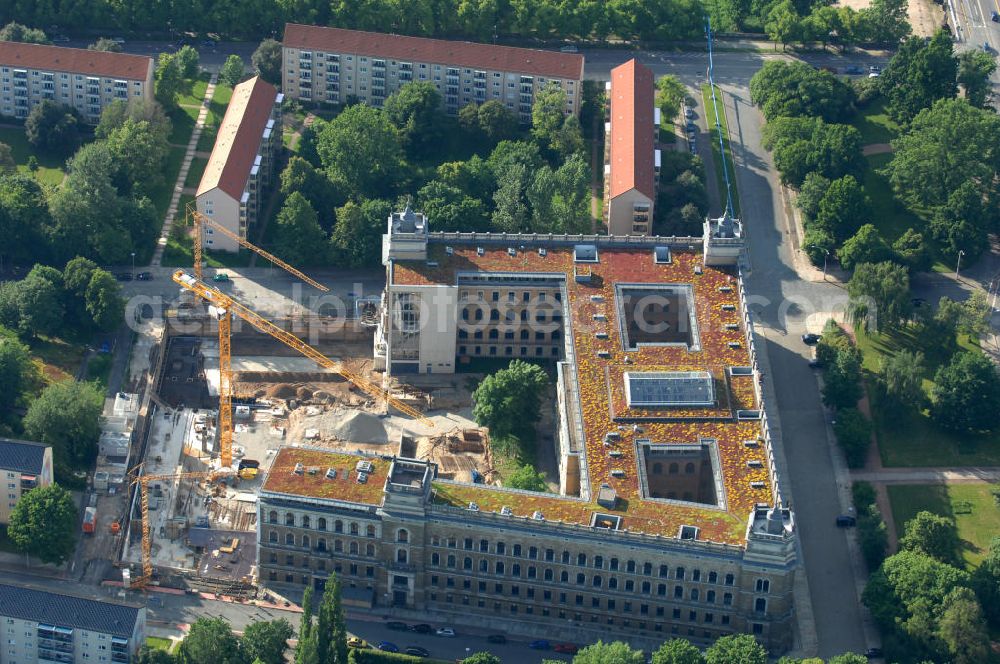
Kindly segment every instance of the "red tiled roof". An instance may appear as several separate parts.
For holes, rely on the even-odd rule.
[[[374,57],[394,58],[400,60],[456,65],[484,70],[517,72],[532,75],[579,80],[583,78],[584,59],[582,55],[457,41],[452,41],[288,23],[285,29],[283,45],[291,48],[351,53]]]
[[[653,75],[650,69],[633,59],[611,70],[610,122],[611,126],[610,171],[610,196],[614,197],[631,190],[635,189],[652,199],[655,195],[654,156],[654,86]]]
[[[144,81],[147,77],[152,58],[145,56],[43,45],[14,42],[0,41],[0,64],[11,67],[93,75],[112,78]]]
[[[256,156],[262,134],[271,115],[277,94],[277,89],[257,76],[234,87],[231,100],[217,134],[217,138],[197,192],[200,195],[217,187],[236,200],[240,200]]]

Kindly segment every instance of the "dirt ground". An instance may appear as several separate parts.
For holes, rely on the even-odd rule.
[[[908,6],[908,18],[911,24],[914,35],[919,37],[932,36],[941,25],[945,17],[943,8],[930,0],[910,0]],[[870,6],[870,0],[839,0],[837,6],[847,6],[858,10]]]

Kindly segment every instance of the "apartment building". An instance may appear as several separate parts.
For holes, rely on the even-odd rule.
[[[35,105],[46,99],[76,108],[86,123],[97,124],[104,108],[113,101],[121,99],[126,101],[137,98],[153,100],[154,61],[151,57],[127,54],[103,52],[53,46],[0,41],[0,79],[2,86],[0,97],[0,115],[20,119],[25,119]]]
[[[566,114],[579,114],[585,58],[581,55],[548,51],[414,37],[289,23],[284,30],[282,90],[292,98],[319,103],[342,104],[353,99],[375,106],[381,106],[386,98],[408,82],[424,81],[433,83],[441,95],[447,112],[454,113],[467,104],[498,100],[525,122],[530,122],[534,95],[548,85],[559,85],[567,94]]]
[[[0,502],[0,524],[8,524],[11,513],[21,496],[32,489],[41,486],[47,486],[53,483],[53,470],[52,447],[40,443],[0,438],[0,476],[6,485],[3,498]]]
[[[242,239],[253,229],[259,217],[263,192],[272,185],[276,178],[275,165],[282,147],[282,127],[281,106],[284,96],[272,85],[257,76],[237,85],[217,134],[217,138],[197,191],[196,200],[197,210]],[[202,240],[204,248],[219,251],[237,252],[240,245],[233,239],[215,231],[209,224],[203,230]]]
[[[660,111],[655,107],[654,78],[649,68],[632,59],[612,69],[606,88],[609,96],[609,119],[606,123],[605,160],[605,217],[610,235],[647,235],[651,232],[660,164],[660,151],[655,148],[660,122]]]
[[[4,664],[34,664],[40,662],[58,662],[66,664],[128,664],[136,660],[138,651],[145,643],[146,607],[77,596],[0,582],[0,628],[3,639],[0,661]]]
[[[331,573],[386,613],[578,642],[621,637],[644,647],[680,635],[702,645],[730,632],[751,632],[775,654],[791,646],[794,618],[793,583],[799,567],[794,516],[783,504],[760,387],[753,342],[737,260],[743,244],[740,222],[727,218],[706,221],[704,236],[679,238],[430,233],[424,216],[408,210],[390,217],[383,252],[388,275],[375,347],[375,365],[391,374],[453,372],[464,357],[527,358],[553,362],[556,387],[554,446],[559,468],[560,493],[545,494],[445,479],[433,463],[403,457],[407,437],[375,456],[296,447],[281,448],[259,494],[258,560],[261,585],[279,588],[322,587]]]

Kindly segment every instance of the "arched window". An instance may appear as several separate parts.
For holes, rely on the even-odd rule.
[[[560,339],[561,339],[561,332],[558,330],[554,330],[551,335],[552,341],[556,341]]]
[[[349,551],[351,555],[358,555],[359,549],[358,543],[352,541],[350,544]]]
[[[644,594],[649,594],[651,591],[651,583],[648,581],[644,581],[641,585],[641,592]]]
[[[469,321],[470,311],[473,309],[470,307],[465,307],[462,311],[462,320],[464,321]]]
[[[568,581],[568,572],[566,571],[561,571],[560,576],[560,582],[565,583],[569,582]]]
[[[512,548],[512,555],[515,557],[522,557],[522,546],[519,544],[514,544]]]
[[[767,600],[764,598],[757,598],[755,601],[754,610],[759,613],[765,613],[767,606]]]
[[[488,561],[485,559],[481,559],[479,562],[479,571],[483,573],[487,573],[488,571]]]
[[[355,522],[351,522],[349,530],[351,535],[358,535],[359,533],[359,524]]]
[[[593,558],[593,567],[596,569],[603,569],[603,556],[598,555]]]
[[[690,592],[690,599],[693,601],[698,601],[700,596],[700,594],[699,589],[695,588],[692,588]]]
[[[716,592],[713,590],[709,590],[706,594],[706,601],[709,603],[715,603],[716,597]]]
[[[322,552],[326,552],[327,548],[326,539],[320,538],[317,542],[317,551]]]
[[[336,539],[338,540],[334,540],[334,551],[339,553],[343,551],[343,544],[342,540]]]
[[[455,568],[456,564],[456,557],[453,555],[449,555],[447,559],[447,567],[450,568]]]
[[[662,474],[662,464],[658,462],[653,464],[652,469],[654,475],[658,475]]]
[[[405,529],[399,529],[396,534],[396,541],[400,543],[408,543],[408,531]]]
[[[278,519],[277,512],[273,510],[269,512],[269,522],[273,524],[274,524],[278,523]]]
[[[270,530],[268,539],[270,543],[277,543],[278,541],[278,535],[276,531],[271,531]]]
[[[285,525],[288,526],[294,526],[294,515],[291,513],[286,513],[285,518]]]
[[[334,532],[337,533],[343,533],[344,531],[343,526],[343,522],[340,520],[336,520],[334,524]]]
[[[311,543],[310,538],[308,535],[303,535],[302,538],[301,542],[301,546],[308,549],[309,548]]]
[[[408,561],[408,555],[406,549],[401,548],[397,549],[396,556],[396,562],[402,564],[406,564]]]
[[[499,575],[503,575],[505,571],[505,566],[503,561],[496,561],[495,566],[495,574]]]
[[[493,321],[499,321],[500,317],[500,313],[498,309],[492,309],[490,313],[490,320]]]
[[[594,575],[592,582],[593,587],[598,588],[602,587],[602,577],[599,575]]]
[[[511,575],[516,578],[519,578],[521,575],[521,566],[517,563],[513,563],[511,570]]]
[[[317,524],[317,529],[321,531],[326,531],[327,527],[327,523],[326,519],[322,517],[318,519]]]
[[[648,576],[652,574],[652,564],[648,562],[647,562],[643,564],[643,574]]]
[[[305,515],[303,515],[301,521],[301,527],[304,528],[310,528],[311,526],[311,521],[309,516]]]
[[[473,567],[473,561],[471,557],[465,557],[463,561],[463,569],[471,571]]]
[[[666,596],[667,588],[666,584],[660,583],[657,587],[657,595],[660,596]]]
[[[714,584],[718,582],[718,576],[717,572],[713,571],[710,571],[708,577],[708,582]]]
[[[489,339],[498,339],[498,334],[499,334],[497,329],[490,329],[488,335]]]
[[[366,555],[369,557],[374,557],[375,555],[375,547],[374,545],[370,543],[366,545]]]
[[[677,463],[670,463],[668,467],[668,474],[677,474],[679,471],[679,467]]]
[[[524,329],[522,329],[520,333],[520,339],[523,340],[528,340],[529,338],[529,334],[528,330]]]
[[[285,538],[285,544],[288,545],[294,545],[294,535],[291,533],[286,533]]]
[[[543,577],[545,581],[552,581],[553,577],[553,573],[552,569],[547,569],[544,570],[544,572]]]
[[[369,524],[366,528],[366,536],[373,539],[376,535],[376,529],[374,525]]]
[[[585,566],[586,564],[586,555],[582,553],[580,553],[577,557],[577,565],[580,566]]]
[[[618,588],[618,581],[617,577],[610,577],[608,583],[608,588],[613,590]]]
[[[685,465],[685,473],[688,474],[694,474],[695,472],[695,464],[690,462]]]
[[[431,557],[431,565],[436,566],[440,565],[440,555],[437,553],[433,553]]]
[[[483,311],[481,308],[477,308],[475,312],[475,321],[482,321],[484,316]]]

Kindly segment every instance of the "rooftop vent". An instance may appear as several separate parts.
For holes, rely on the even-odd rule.
[[[617,495],[615,490],[605,483],[602,483],[599,490],[597,500],[598,504],[609,509],[614,509],[617,504]]]
[[[435,268],[439,266],[439,263],[436,261],[426,261],[426,266],[431,268]]]
[[[358,484],[364,484],[367,482],[368,478],[368,474],[363,472],[359,472],[357,476],[357,480],[356,480]]]
[[[599,303],[604,302],[604,298],[602,295],[598,295],[594,294],[596,295],[591,295],[590,298],[592,302]]]
[[[446,255],[450,256],[454,255],[454,251],[453,247],[449,246],[445,246],[445,251]]]
[[[480,509],[477,503],[473,502],[470,502],[467,509],[470,511],[478,512]]]
[[[618,441],[622,438],[620,432],[616,431],[610,431],[606,433],[604,438],[606,442],[613,441]]]
[[[326,472],[325,477],[328,479],[336,479],[337,475],[337,473],[336,469],[332,468],[328,468]]]
[[[502,506],[500,512],[501,515],[506,516],[512,516],[513,514],[512,509],[508,506]]]
[[[671,261],[671,256],[669,247],[665,246],[658,246],[653,249],[654,262],[657,264],[669,264]]]
[[[755,448],[759,447],[759,441],[755,439],[749,439],[743,441],[744,447],[749,448]]]
[[[762,481],[754,481],[750,482],[750,487],[754,489],[762,489],[766,487],[766,483]]]
[[[478,256],[483,256],[484,254],[484,248],[482,247],[477,247],[476,251]]]
[[[608,333],[604,332],[597,332],[595,335],[596,338],[601,340],[605,340],[609,338],[609,337]]]
[[[609,451],[609,457],[616,459],[620,458],[624,455],[621,451],[617,450],[613,450]]]
[[[724,311],[730,312],[736,310],[736,306],[732,304],[723,304],[721,308]]]
[[[739,330],[739,325],[736,323],[729,323],[725,324],[725,329],[729,331],[735,331]]]
[[[532,515],[532,519],[538,521],[544,521],[544,517],[542,513],[539,511],[534,511]]]
[[[538,248],[538,255],[544,258],[547,254],[547,249],[545,248]]]
[[[516,249],[512,247],[511,247],[507,249],[507,251],[508,255],[512,257],[516,257],[517,253]]]
[[[605,351],[599,351],[597,354],[598,357],[604,359],[609,359],[611,358],[611,354],[609,352]]]
[[[294,474],[298,475],[302,475],[304,472],[304,465],[301,463],[296,463],[295,467],[294,468]]]
[[[318,474],[320,468],[315,466],[311,466],[307,468],[307,473],[310,475],[314,475]]]
[[[620,469],[615,469],[611,471],[611,475],[616,478],[624,478],[625,476],[625,471]]]
[[[357,472],[369,473],[373,473],[374,469],[373,465],[370,461],[362,460],[357,462],[356,467]]]
[[[682,525],[679,530],[678,537],[683,540],[695,540],[698,538],[699,528],[694,526],[686,525]]]
[[[598,263],[598,253],[597,246],[592,244],[574,245],[574,261],[580,263]]]
[[[724,293],[730,293],[734,290],[733,289],[732,287],[727,285],[728,286],[723,286],[719,287],[719,292]]]
[[[737,349],[741,347],[741,344],[738,342],[728,342],[728,347],[732,349]]]
[[[607,318],[605,314],[594,314],[593,317],[594,320],[600,322],[606,322]]]
[[[763,467],[762,461],[758,460],[751,460],[747,461],[748,468],[753,468],[758,469]]]
[[[694,268],[694,274],[697,275],[702,275],[703,273],[703,269],[701,265],[696,265]]]

